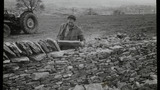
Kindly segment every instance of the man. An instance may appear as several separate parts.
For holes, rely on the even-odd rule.
[[[67,17],[67,23],[61,25],[60,30],[57,36],[57,39],[60,40],[74,40],[81,41],[81,44],[84,45],[85,40],[82,30],[75,24],[76,18],[74,15],[71,15]]]

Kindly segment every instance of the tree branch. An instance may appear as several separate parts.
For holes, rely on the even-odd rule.
[[[32,0],[29,0],[29,4],[32,11],[33,5],[32,4]]]
[[[35,5],[33,10],[35,10],[37,7],[39,3],[38,0],[37,0],[36,5]]]
[[[24,5],[25,6],[26,6],[29,11],[29,8],[25,1],[23,0],[22,1]]]

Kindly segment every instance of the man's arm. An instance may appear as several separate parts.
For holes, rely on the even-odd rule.
[[[81,42],[81,45],[82,47],[85,46],[86,41],[83,34],[83,32],[80,28],[78,38]]]
[[[78,39],[81,41],[85,41],[84,34],[83,36],[83,32],[80,28],[79,31]]]
[[[60,29],[56,39],[59,40],[63,40],[64,36],[63,35],[64,25],[63,23],[60,27]]]

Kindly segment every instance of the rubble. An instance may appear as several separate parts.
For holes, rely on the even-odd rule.
[[[41,58],[33,60],[29,59],[27,63],[19,61],[15,61],[11,60],[11,62],[4,60],[5,62],[3,66],[3,72],[4,74],[3,79],[4,87],[7,87],[13,90],[17,89],[22,90],[35,90],[33,89],[40,90],[140,90],[144,88],[148,88],[148,90],[156,90],[157,84],[157,59],[156,54],[157,56],[156,50],[157,52],[156,42],[151,39],[151,40],[128,41],[124,41],[126,37],[130,37],[128,36],[119,34],[119,36],[115,35],[113,37],[109,36],[108,38],[98,39],[94,42],[87,46],[78,50],[72,50],[57,52],[58,49],[53,52],[45,52],[48,50],[41,51],[41,53],[36,55],[48,55],[44,58]],[[112,43],[112,40],[114,40],[117,39],[117,41]],[[107,42],[100,44],[100,43],[105,41]],[[21,81],[23,83],[17,83]],[[99,43],[95,43],[98,41]],[[52,53],[52,55],[48,54]]]

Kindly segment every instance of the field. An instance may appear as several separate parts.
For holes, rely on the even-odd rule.
[[[151,36],[155,36],[156,34],[156,15],[131,15],[113,16],[102,16],[98,15],[100,16],[77,16],[77,23],[82,29],[87,40],[91,40],[89,39],[92,38],[104,35],[109,35],[114,34],[118,32],[126,33],[130,35],[136,33],[144,33],[148,35],[149,37]],[[61,16],[63,17],[58,16],[40,15],[38,16],[39,24],[39,29],[37,33],[35,34],[24,34],[23,32],[19,35],[12,35],[6,38],[4,38],[4,41],[14,41],[29,40],[33,41],[36,40],[48,38],[48,37],[51,38],[55,39],[56,36],[59,30],[59,28],[61,24],[66,22],[66,17],[68,16]]]
[[[32,43],[30,47],[27,41],[20,44],[16,43],[19,50],[11,43],[5,43],[4,47],[3,58],[3,90],[157,90],[157,49],[156,42],[157,44],[156,33],[156,15],[135,15],[113,16],[79,16],[77,22],[78,25],[83,29],[85,37],[88,40],[85,47],[70,51],[55,52],[55,48],[53,44],[48,42],[44,42],[47,38],[51,38],[55,39],[60,27],[61,23],[65,22],[66,17],[61,17],[47,16],[39,16],[39,29],[37,33],[28,35],[22,33],[21,35],[12,35],[8,38],[4,38],[4,41],[15,42],[15,41],[28,40],[32,41],[36,44],[37,40],[43,39],[39,45]],[[95,40],[90,40],[95,38]],[[141,36],[138,35],[145,35]]]

